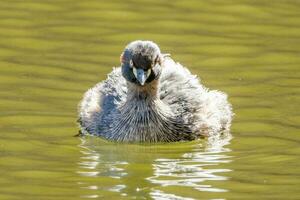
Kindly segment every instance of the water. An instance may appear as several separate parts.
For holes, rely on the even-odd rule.
[[[300,2],[295,0],[257,1],[244,0],[228,1],[143,1],[91,1],[67,0],[46,1],[30,0],[25,1],[11,0],[1,0],[0,5],[0,189],[0,200],[31,199],[55,199],[59,200],[78,199],[265,199],[300,199],[299,137],[300,63]],[[113,67],[119,65],[119,56],[126,43],[136,39],[149,39],[157,42],[164,53],[171,53],[174,59],[189,67],[193,73],[198,74],[206,86],[227,92],[236,114],[232,127],[232,139],[227,137],[216,140],[154,145],[126,145],[110,143],[96,138],[83,138],[73,137],[77,132],[77,104],[86,90],[97,82],[103,80]]]

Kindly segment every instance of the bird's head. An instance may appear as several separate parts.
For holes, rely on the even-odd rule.
[[[125,49],[121,55],[120,59],[122,67],[122,74],[127,81],[134,83],[140,86],[143,86],[159,78],[162,68],[161,66],[163,57],[157,44],[153,42],[149,41],[145,41],[137,40],[139,41],[134,41],[128,44]]]

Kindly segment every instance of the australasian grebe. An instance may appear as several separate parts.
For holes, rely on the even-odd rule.
[[[228,131],[231,123],[233,113],[230,103],[228,103],[226,94],[215,90],[210,91],[201,84],[196,76],[191,74],[188,69],[173,61],[169,56],[161,53],[159,47],[154,43],[150,41],[134,41],[127,45],[120,58],[121,62],[121,67],[116,68],[109,74],[107,79],[99,83],[85,93],[84,97],[79,106],[79,120],[82,134],[87,134],[96,135],[112,141],[129,142],[168,142],[184,140],[192,140],[202,136],[207,136],[219,134],[224,131]]]

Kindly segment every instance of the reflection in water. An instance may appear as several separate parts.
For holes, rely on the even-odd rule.
[[[200,191],[213,192],[226,192],[227,190],[219,188],[214,187],[208,184],[204,184],[204,182],[210,180],[219,181],[223,181],[227,180],[227,177],[219,175],[216,173],[232,171],[230,169],[226,169],[218,168],[219,163],[227,163],[231,161],[229,155],[228,157],[225,153],[231,150],[222,146],[229,143],[230,137],[229,135],[227,138],[220,139],[212,138],[206,143],[206,147],[203,148],[200,144],[195,146],[192,152],[188,152],[183,154],[180,158],[176,159],[159,158],[154,161],[153,166],[154,169],[153,176],[147,179],[153,183],[158,184],[162,186],[168,186],[191,187],[196,190]],[[151,194],[154,199],[192,199],[177,196],[173,194],[169,194],[162,192],[164,191],[156,190],[151,193]],[[214,166],[213,168],[210,166]]]
[[[128,162],[115,160],[110,161],[102,158],[101,151],[93,150],[92,146],[88,147],[88,140],[82,139],[82,143],[80,146],[82,149],[81,153],[83,154],[79,163],[81,170],[77,172],[82,176],[91,177],[108,177],[112,179],[119,179],[127,174],[121,166],[123,165],[127,165]],[[114,185],[109,186],[111,187],[101,187],[97,185],[91,185],[88,183],[79,182],[78,185],[85,185],[80,188],[91,190],[107,190],[112,192],[116,192],[120,193],[122,189],[123,189],[127,186],[120,184]],[[89,194],[91,195],[86,195],[80,196],[83,198],[97,198],[100,196],[96,194]],[[127,194],[122,194],[125,195]]]
[[[101,157],[100,152],[94,151],[85,147],[81,152],[85,155],[81,157],[82,161],[79,163],[82,169],[87,169],[90,171],[77,171],[84,176],[107,176],[113,178],[119,178],[127,174],[126,173],[122,168],[116,166],[121,165],[126,165],[127,163],[128,162],[117,161],[110,163],[111,162],[106,162],[99,157]],[[84,147],[83,145],[80,147]]]
[[[79,182],[81,188],[90,193],[81,197],[86,198],[98,198],[100,194],[106,196],[105,190],[109,196],[117,195],[125,196],[129,195],[138,198],[169,199],[192,199],[196,196],[195,193],[206,192],[214,193],[227,192],[226,189],[213,186],[215,181],[226,181],[227,177],[223,174],[232,170],[219,166],[223,163],[231,162],[230,157],[226,154],[231,150],[223,146],[229,143],[231,136],[227,136],[222,138],[211,138],[207,141],[201,142],[186,143],[151,145],[152,146],[117,144],[104,142],[97,138],[82,138],[82,156],[79,163],[80,170],[77,172],[81,175],[88,178],[86,182]],[[188,197],[183,197],[179,192],[185,190],[185,188],[194,190],[194,196]],[[172,190],[164,190],[169,187],[176,187]],[[222,175],[218,174],[222,171]]]

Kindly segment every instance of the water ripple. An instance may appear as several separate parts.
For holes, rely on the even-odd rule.
[[[218,174],[221,173],[229,172],[232,170],[220,168],[217,166],[221,163],[227,163],[231,162],[231,157],[225,154],[231,150],[224,148],[218,149],[214,143],[214,145],[214,149],[207,149],[207,151],[196,151],[184,153],[179,159],[173,159],[161,158],[154,160],[153,167],[153,176],[146,178],[152,183],[157,184],[163,186],[176,186],[191,187],[195,189],[200,191],[213,192],[226,192],[226,189],[217,188],[205,183],[205,181],[213,180],[216,181],[224,181],[229,178]],[[220,143],[220,141],[213,141],[216,143]],[[224,142],[227,143],[228,141]]]
[[[172,197],[172,199],[194,199],[189,197],[185,197],[175,194],[168,194],[164,189],[168,187],[177,186],[183,188],[190,188],[202,192],[206,192],[223,193],[229,191],[224,188],[220,188],[208,183],[208,181],[225,181],[229,178],[225,175],[232,170],[223,166],[232,161],[231,156],[227,155],[231,150],[223,146],[229,143],[231,136],[224,136],[221,138],[212,138],[205,142],[200,143],[196,143],[192,149],[188,148],[183,152],[173,148],[170,144],[168,148],[162,147],[153,147],[130,145],[117,145],[108,143],[96,138],[83,138],[80,146],[82,155],[78,163],[79,167],[77,173],[84,177],[97,178],[101,178],[97,184],[89,179],[87,182],[81,183],[85,189],[90,191],[92,196],[96,194],[91,191],[104,189],[111,192],[118,193],[123,196],[127,194],[129,188],[136,188],[135,192],[138,197],[140,193],[146,193],[154,199],[167,199]],[[145,181],[153,185],[153,187],[143,187]],[[105,188],[102,184],[101,179],[107,180]],[[144,163],[139,163],[142,157]],[[152,169],[143,165],[152,166]]]

